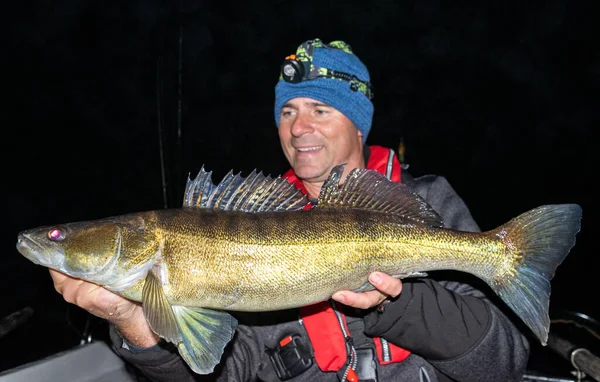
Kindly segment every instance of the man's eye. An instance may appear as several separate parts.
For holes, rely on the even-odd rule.
[[[320,115],[323,115],[328,113],[328,111],[326,110],[320,109],[316,109],[316,113]]]

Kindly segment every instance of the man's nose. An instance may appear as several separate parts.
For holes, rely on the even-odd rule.
[[[302,113],[298,113],[291,127],[291,134],[296,137],[312,132],[314,129],[309,118]]]

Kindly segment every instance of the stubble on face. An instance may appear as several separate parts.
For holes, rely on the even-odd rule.
[[[353,169],[359,167],[364,167],[364,162],[362,150],[362,135],[351,121],[344,115],[329,105],[307,98],[297,98],[288,102],[282,109],[282,114],[280,119],[279,134],[283,152],[298,177],[302,180],[306,187],[318,191],[334,167],[341,164],[347,164],[344,172],[344,176]]]

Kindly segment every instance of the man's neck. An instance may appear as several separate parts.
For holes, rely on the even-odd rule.
[[[324,182],[317,182],[313,183],[305,180],[302,182],[307,192],[310,199],[317,199],[321,189]]]

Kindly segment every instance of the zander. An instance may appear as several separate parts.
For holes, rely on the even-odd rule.
[[[371,272],[380,271],[400,278],[426,276],[424,272],[443,269],[468,272],[484,280],[529,327],[544,345],[547,341],[550,322],[548,312],[551,280],[556,269],[575,244],[575,236],[579,232],[582,210],[577,204],[546,205],[533,209],[490,231],[477,233],[444,229],[440,216],[407,186],[389,181],[375,170],[354,169],[340,186],[343,165],[334,168],[323,186],[316,207],[306,210],[309,200],[285,179],[269,177],[255,171],[245,178],[230,172],[217,186],[212,183],[211,173],[202,170],[194,180],[188,179],[182,208],[135,213],[97,220],[42,227],[21,232],[18,237],[17,250],[34,263],[98,284],[124,297],[141,302],[147,322],[159,336],[176,344],[181,355],[196,373],[207,374],[213,371],[235,331],[238,322],[226,311],[268,311],[304,306],[327,299],[336,291],[344,289],[365,291],[373,288],[366,279]]]

